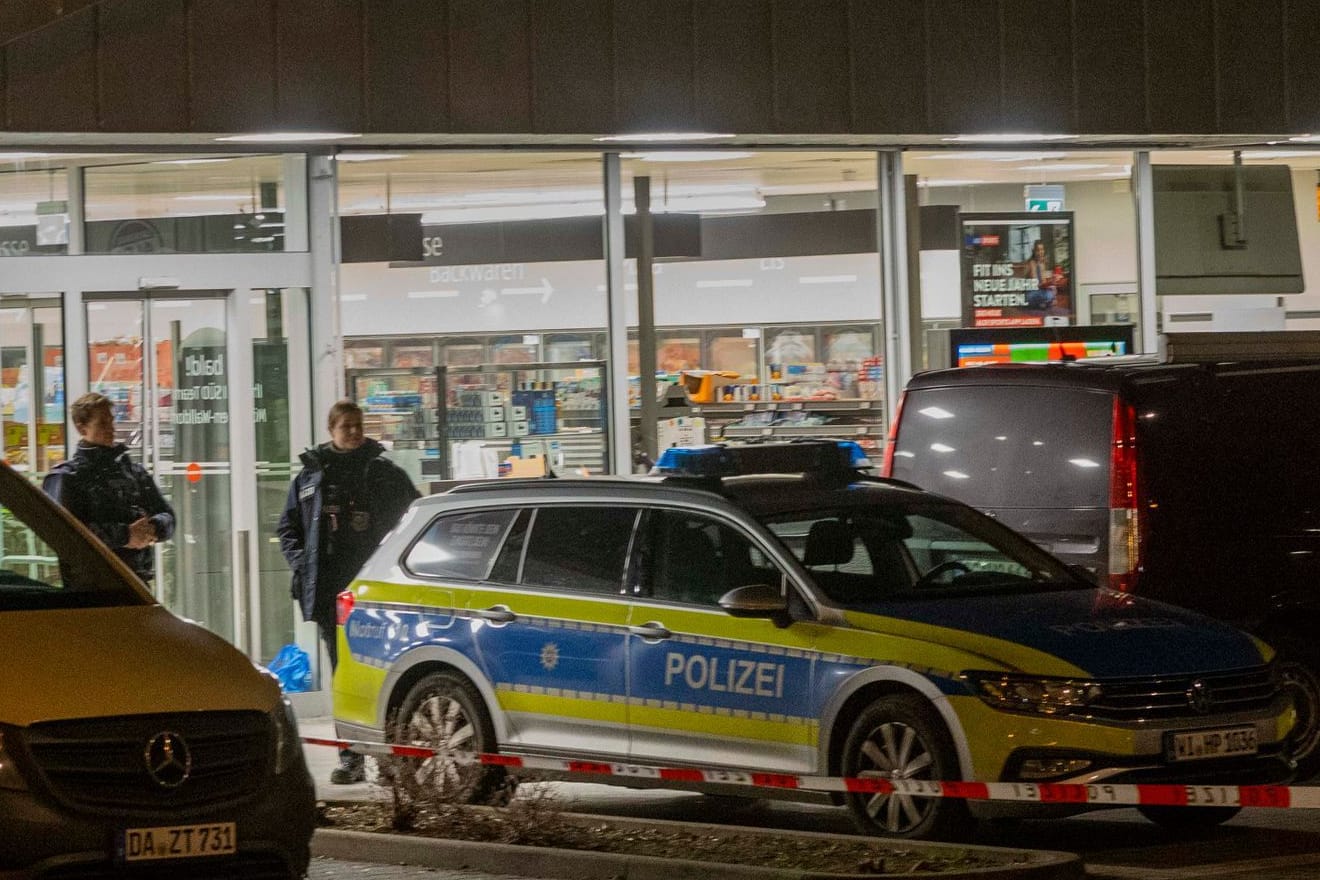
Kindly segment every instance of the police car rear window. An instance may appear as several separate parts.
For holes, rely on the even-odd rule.
[[[405,557],[405,566],[413,574],[420,577],[453,578],[472,580],[485,579],[517,512],[512,510],[491,510],[470,513],[442,516],[433,521]]]

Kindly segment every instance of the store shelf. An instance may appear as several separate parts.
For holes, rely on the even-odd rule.
[[[824,425],[785,425],[751,426],[725,425],[722,429],[723,436],[728,439],[746,439],[756,437],[766,438],[817,437],[845,437],[875,435],[883,435],[883,425],[826,424]]]

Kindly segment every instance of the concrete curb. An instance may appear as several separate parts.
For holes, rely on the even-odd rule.
[[[808,871],[551,848],[453,840],[371,832],[341,831],[321,828],[316,831],[311,845],[313,855],[348,860],[468,870],[528,877],[570,880],[822,880],[845,877],[849,880],[901,876],[894,874],[826,874]],[[901,842],[905,850],[938,850],[978,851],[1024,860],[1003,866],[925,875],[940,880],[978,880],[1078,880],[1086,875],[1080,858],[1072,853],[924,842]],[[582,816],[583,821],[654,828],[664,826],[776,837],[787,835],[856,842],[856,837],[815,832],[743,828],[661,820],[645,821],[596,816]]]

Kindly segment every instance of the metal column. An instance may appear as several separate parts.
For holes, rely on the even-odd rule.
[[[1157,325],[1158,305],[1156,283],[1153,202],[1153,184],[1149,151],[1140,151],[1135,154],[1133,169],[1133,193],[1135,204],[1137,227],[1138,289],[1141,313],[1141,331],[1139,343],[1141,352],[1149,353],[1158,351],[1158,329]]]
[[[899,397],[912,371],[910,336],[910,310],[908,291],[906,194],[901,152],[885,151],[877,154],[878,204],[876,222],[881,285],[881,311],[885,337],[885,358],[886,398],[885,403],[887,422],[892,420]]]
[[[311,331],[313,368],[312,377],[313,425],[318,424],[334,402],[344,396],[344,377],[342,351],[342,336],[338,282],[339,237],[338,230],[336,164],[330,155],[310,153],[307,157],[306,200],[308,212],[308,246],[311,263]],[[290,204],[296,204],[297,199],[289,198]]]
[[[632,455],[627,366],[628,362],[625,273],[625,237],[622,210],[622,185],[620,155],[607,152],[604,156],[604,190],[605,200],[604,237],[607,280],[607,332],[608,346],[606,394],[609,420],[608,447],[609,472],[615,474],[631,474]]]

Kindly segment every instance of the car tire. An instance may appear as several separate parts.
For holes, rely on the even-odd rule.
[[[471,754],[496,752],[497,745],[492,722],[477,691],[465,677],[451,673],[431,673],[416,682],[402,701],[390,733],[392,742]],[[488,804],[500,804],[508,801],[512,793],[512,786],[503,768],[460,762],[437,756],[423,759],[398,758],[398,783],[413,798],[433,798],[448,802]]]
[[[1309,781],[1320,772],[1320,677],[1317,673],[1315,664],[1309,662],[1296,652],[1281,648],[1278,663],[1284,691],[1292,696],[1297,713],[1297,722],[1288,739],[1288,755],[1296,764],[1295,779],[1300,782]]]
[[[841,765],[844,777],[876,777],[911,780],[955,780],[961,777],[952,740],[945,726],[923,698],[911,693],[884,696],[867,706],[853,722],[843,748]],[[850,793],[845,799],[855,824],[864,833],[887,838],[960,840],[970,836],[974,823],[965,803],[958,799],[890,794]]]
[[[1138,811],[1148,820],[1168,830],[1179,832],[1192,832],[1212,828],[1230,820],[1241,811],[1241,807],[1199,807],[1153,806],[1137,806]]]

